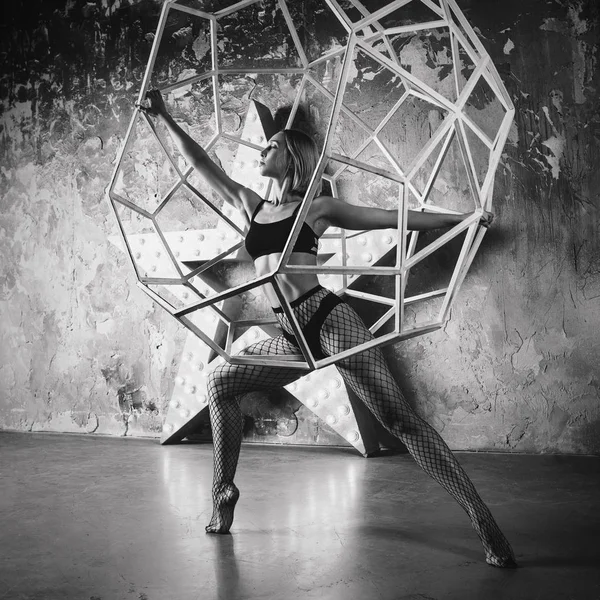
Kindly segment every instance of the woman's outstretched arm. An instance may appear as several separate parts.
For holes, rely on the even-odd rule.
[[[396,228],[398,224],[398,210],[390,210],[353,205],[332,197],[319,197],[314,204],[318,211],[318,217],[328,221],[329,225],[351,230],[367,230]],[[407,230],[429,230],[453,226],[458,224],[473,213],[449,214],[408,210]],[[481,224],[488,228],[493,219],[493,213],[484,211],[481,218]]]
[[[165,125],[171,137],[186,160],[226,202],[245,212],[247,216],[251,216],[261,199],[255,192],[231,179],[219,166],[212,161],[204,149],[178,125],[168,111],[161,94],[158,90],[147,91],[146,98],[149,105],[137,105],[144,113],[154,117]]]

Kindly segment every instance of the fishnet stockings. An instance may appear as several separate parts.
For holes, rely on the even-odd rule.
[[[337,363],[337,368],[347,384],[368,407],[384,427],[403,442],[420,467],[451,494],[467,514],[483,545],[488,564],[500,567],[514,567],[516,563],[510,545],[467,475],[438,433],[412,410],[392,376],[380,349],[371,349]],[[306,373],[295,369],[278,367],[223,364],[212,374],[209,383],[209,402],[215,449],[214,453],[213,516],[206,530],[210,533],[227,533],[233,521],[233,510],[240,493],[233,482],[239,454],[242,432],[242,417],[237,396],[249,392],[287,385]],[[342,303],[335,307],[326,318],[320,332],[321,349],[327,355],[337,353],[372,339],[372,335],[357,314],[349,305]],[[299,348],[280,336],[248,347],[244,354],[298,354]],[[305,326],[327,291],[322,289],[293,310],[301,326]],[[278,316],[282,329],[292,332],[284,314]]]
[[[224,363],[215,369],[210,375],[208,385],[209,408],[214,447],[214,469],[212,493],[213,497],[213,515],[206,529],[207,533],[227,533],[233,521],[234,508],[239,496],[239,491],[233,482],[237,466],[242,437],[243,417],[240,409],[239,396],[249,392],[282,387],[294,381],[306,373],[299,369],[263,366],[239,365]],[[251,355],[299,354],[299,349],[281,335],[249,346],[240,354]]]
[[[487,562],[495,566],[515,566],[515,559],[510,545],[500,530],[490,511],[480,497],[471,481],[439,434],[412,410],[391,374],[380,349],[374,348],[353,356],[337,363],[337,368],[347,384],[367,406],[386,429],[401,440],[421,468],[448,491],[467,513],[484,547]],[[326,320],[321,331],[321,342],[326,354],[337,353],[372,339],[372,335],[354,310],[345,303],[335,307]]]

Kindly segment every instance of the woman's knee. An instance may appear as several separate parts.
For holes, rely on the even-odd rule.
[[[221,365],[216,368],[208,375],[207,382],[209,401],[213,401],[220,396],[222,396],[229,386],[229,382],[231,381],[231,375],[229,372],[228,365]]]
[[[251,356],[256,354],[260,354],[260,352],[255,350],[253,346],[248,346],[237,353],[238,356]]]
[[[423,422],[410,407],[403,402],[396,403],[392,406],[380,407],[382,406],[375,406],[374,414],[385,428],[396,434],[404,434],[411,435],[418,434],[422,426]]]
[[[397,385],[392,386],[390,381],[387,386],[382,386],[382,381],[371,379],[367,381],[363,379],[358,382],[351,376],[345,379],[353,390],[385,428],[399,432],[413,433],[419,419],[412,408],[406,401]]]

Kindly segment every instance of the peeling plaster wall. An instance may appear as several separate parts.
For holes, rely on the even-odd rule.
[[[131,110],[131,95],[138,85],[150,44],[144,34],[155,29],[157,4],[108,2],[17,3],[5,7],[5,26],[2,35],[2,108],[0,142],[2,212],[0,218],[1,276],[0,427],[7,429],[157,436],[161,430],[165,401],[169,396],[183,332],[144,297],[135,285],[124,255],[108,242],[108,236],[116,233],[115,223],[104,193]]]
[[[107,240],[118,231],[104,194],[145,67],[161,3],[153,0],[66,0],[62,2],[13,2],[6,6],[0,53],[0,196],[1,296],[0,429],[158,436],[187,332],[138,290],[126,257]],[[458,3],[478,30],[516,104],[516,120],[496,178],[495,203],[496,220],[467,278],[446,328],[385,350],[411,404],[439,430],[452,448],[512,451],[600,453],[599,351],[600,312],[599,205],[600,174],[599,7],[590,0],[519,1],[463,0]],[[248,412],[269,412],[259,397]]]
[[[497,175],[494,199],[496,220],[466,280],[451,319],[443,331],[399,345],[391,352],[412,402],[453,447],[538,452],[600,452],[600,245],[599,241],[600,127],[600,6],[593,1],[517,2],[459,2],[472,24],[476,25],[516,105],[516,120]]]

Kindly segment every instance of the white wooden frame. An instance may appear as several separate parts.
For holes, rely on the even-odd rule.
[[[260,145],[224,132],[219,97],[219,76],[252,73],[274,74],[282,73],[303,75],[287,122],[290,127],[298,109],[302,92],[308,82],[333,102],[323,150],[277,268],[271,273],[208,296],[195,287],[192,279],[208,268],[236,255],[243,243],[237,241],[191,272],[183,271],[156,219],[172,196],[183,185],[221,218],[239,238],[245,232],[187,181],[192,168],[181,171],[158,136],[151,121],[138,109],[133,116],[108,189],[108,193],[126,249],[142,290],[225,360],[242,364],[276,365],[301,369],[319,369],[372,347],[382,346],[432,331],[442,326],[485,233],[479,222],[482,211],[491,209],[494,176],[514,115],[512,102],[484,47],[454,0],[394,0],[371,14],[359,0],[348,0],[362,17],[354,23],[335,0],[325,1],[348,33],[347,47],[332,51],[311,62],[307,57],[285,0],[275,0],[287,25],[301,66],[285,68],[220,67],[217,34],[219,19],[256,4],[261,0],[242,0],[214,13],[179,4],[176,0],[167,0],[163,7],[137,103],[144,101],[169,15],[174,10],[208,21],[210,32],[212,59],[210,70],[167,85],[162,90],[165,94],[202,81],[211,82],[214,99],[216,133],[206,146],[209,150],[220,138],[255,149],[261,149]],[[301,266],[289,264],[290,255],[322,178],[330,182],[334,190],[339,179],[350,166],[398,183],[397,260],[392,267],[347,265],[346,252],[355,235],[344,231],[324,237],[338,240],[342,251],[339,265]],[[279,275],[292,273],[342,277],[342,284],[336,292],[390,306],[388,310],[371,328],[374,333],[393,318],[393,331],[334,356],[319,360],[314,357],[278,281]],[[233,356],[231,349],[237,327],[273,323],[269,320],[247,322],[229,318],[219,307],[226,300],[263,285],[271,285],[293,329],[302,352],[302,357],[273,356]],[[411,193],[425,211],[453,212],[430,204],[429,195],[452,138],[457,139],[468,176],[475,212],[419,252],[415,252],[418,235],[413,232],[408,243],[407,220],[408,198]],[[179,178],[152,212],[136,205],[115,190],[118,176],[138,118],[144,118],[157,139],[163,152]],[[401,66],[389,36],[441,27],[448,28],[452,52],[456,101],[449,100]],[[405,91],[378,126],[372,129],[343,104],[355,51],[364,53],[401,78]],[[441,125],[417,155],[411,165],[404,170],[378,136],[388,121],[411,96],[426,100],[447,114]],[[124,207],[150,221],[178,277],[153,277],[141,272],[119,212]],[[451,240],[465,233],[459,257],[448,286],[419,296],[405,297],[406,283],[412,267]],[[470,96],[480,82],[485,82],[496,95],[506,113],[493,140],[464,111]],[[365,131],[367,140],[348,157],[330,150],[339,114],[347,115]],[[358,276],[377,274],[394,276],[395,300],[349,289],[350,280]],[[442,307],[434,320],[418,327],[407,327],[404,322],[404,307],[419,301],[443,296]],[[382,25],[381,19],[409,4],[421,4],[435,13],[432,21],[386,28]],[[196,311],[209,308],[228,327],[224,348],[195,325],[191,316]],[[335,95],[331,94],[312,77],[311,70],[322,62],[340,58],[342,65]],[[184,307],[175,307],[151,286],[184,285],[198,298]],[[475,135],[490,152],[486,174],[481,182],[467,135]],[[356,157],[373,141],[392,166],[389,170],[362,162]],[[459,47],[475,65],[474,71],[461,89],[457,74],[460,63]],[[414,181],[424,164],[438,149],[439,153],[423,191],[419,192]],[[326,175],[325,170],[331,159],[342,165],[333,175]],[[387,55],[375,48],[382,41]]]

